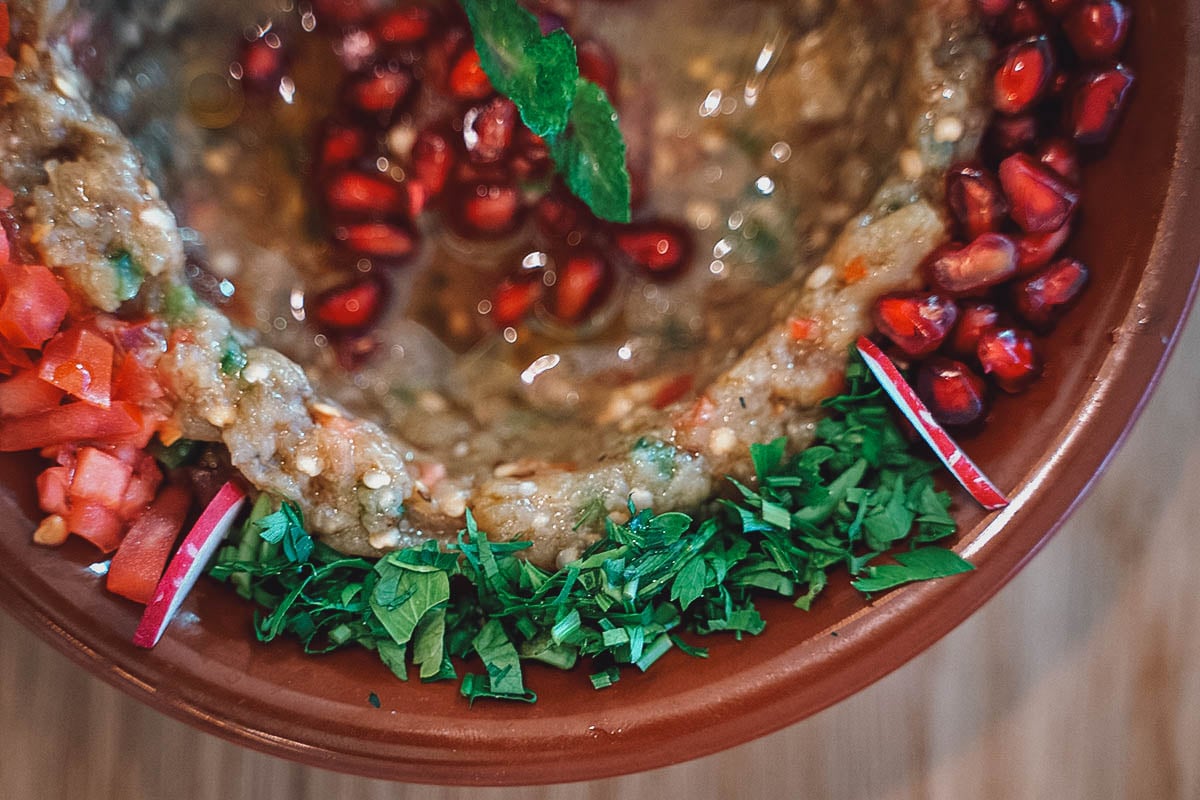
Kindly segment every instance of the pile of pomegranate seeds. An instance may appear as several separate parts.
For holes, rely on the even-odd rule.
[[[624,270],[651,281],[669,281],[683,274],[693,253],[690,231],[675,221],[643,217],[628,227],[602,222],[554,177],[548,146],[522,123],[514,103],[495,92],[480,64],[466,20],[456,3],[382,5],[372,0],[314,0],[312,29],[327,37],[343,68],[336,105],[318,132],[312,163],[316,199],[339,263],[352,265],[357,274],[317,297],[311,314],[348,368],[357,367],[373,351],[372,329],[387,308],[388,283],[380,273],[410,264],[422,252],[422,232],[436,231],[457,241],[456,250],[493,243],[517,254],[513,270],[497,274],[491,296],[478,298],[497,329],[518,326],[531,317],[574,333],[588,325],[615,295],[618,272]],[[270,29],[242,47],[237,69],[249,95],[265,98],[281,84],[289,59],[284,33]],[[576,36],[581,73],[616,97],[618,66],[611,50],[599,40]],[[544,13],[543,28],[563,27],[563,18]]]
[[[1119,62],[1133,16],[1122,0],[974,0],[998,47],[990,94],[995,116],[985,138],[980,161],[953,166],[946,174],[946,198],[954,241],[932,253],[925,266],[928,290],[889,294],[875,301],[875,327],[908,359],[924,359],[916,368],[916,390],[940,423],[957,427],[978,424],[988,411],[988,385],[1007,393],[1023,392],[1039,377],[1043,364],[1033,332],[1046,334],[1086,288],[1089,269],[1078,260],[1060,257],[1083,204],[1079,188],[1081,156],[1097,154],[1113,133],[1135,82],[1131,70]]]

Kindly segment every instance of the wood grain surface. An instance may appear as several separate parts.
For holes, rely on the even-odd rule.
[[[656,798],[1024,798],[1200,798],[1200,537],[1200,324],[1190,324],[1161,385],[1132,436],[1083,507],[1028,568],[975,616],[914,661],[856,696],[780,733],[708,758],[648,773],[592,783],[530,789],[467,790],[388,784],[297,766],[228,744],[162,716],[87,675],[8,617],[0,613],[0,797],[14,800],[57,798],[315,800],[329,798]]]

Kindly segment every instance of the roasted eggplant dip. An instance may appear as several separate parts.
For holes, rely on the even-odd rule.
[[[946,432],[986,425],[990,393],[1021,391],[1040,375],[1039,343],[1087,284],[1087,267],[1063,254],[1080,208],[1079,169],[1111,136],[1134,79],[1119,61],[1132,16],[1117,0],[630,0],[407,2],[336,0],[89,2],[19,0],[0,8],[0,450],[40,452],[38,546],[82,537],[101,551],[107,589],[147,607],[134,641],[153,647],[198,577],[218,578],[256,605],[257,638],[297,637],[313,653],[362,644],[401,677],[459,678],[466,698],[533,699],[520,664],[582,665],[597,689],[617,681],[625,664],[645,669],[672,647],[703,657],[699,634],[761,634],[756,597],[782,594],[807,610],[830,580],[849,581],[867,597],[906,583],[970,571],[952,547],[951,480],[989,509],[1006,501]]]

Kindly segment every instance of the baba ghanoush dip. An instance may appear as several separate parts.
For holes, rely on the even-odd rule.
[[[222,444],[234,469],[257,489],[298,505],[312,534],[340,552],[373,556],[428,540],[453,541],[468,511],[496,540],[528,540],[528,559],[547,568],[569,563],[633,509],[696,511],[724,490],[727,476],[753,482],[748,446],[784,437],[792,453],[811,443],[824,399],[841,390],[850,345],[870,330],[870,305],[880,294],[921,286],[920,264],[946,238],[941,191],[946,167],[975,153],[988,116],[982,95],[990,46],[964,0],[770,0],[545,4],[577,35],[610,43],[620,75],[609,75],[634,177],[634,233],[649,236],[660,256],[678,255],[668,275],[628,267],[640,239],[599,220],[555,227],[566,213],[585,214],[537,164],[534,145],[501,159],[485,149],[495,134],[505,149],[503,107],[474,89],[471,72],[443,52],[370,61],[381,40],[352,30],[329,47],[312,17],[288,2],[141,2],[133,4],[10,1],[15,75],[0,82],[0,184],[13,189],[13,237],[31,260],[53,267],[78,301],[100,312],[160,318],[169,332],[144,354],[168,394],[170,437]],[[459,163],[444,190],[427,176],[447,141]],[[377,92],[407,81],[402,105]],[[406,213],[375,214],[380,202],[404,205]]]

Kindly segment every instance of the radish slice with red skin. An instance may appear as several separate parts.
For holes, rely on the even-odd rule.
[[[986,510],[993,511],[1007,507],[1009,501],[935,420],[927,407],[903,377],[899,370],[877,345],[863,337],[858,340],[857,348],[868,367],[897,406],[955,478]]]
[[[246,493],[233,482],[226,482],[205,509],[171,560],[164,574],[155,589],[153,598],[147,606],[133,639],[135,646],[150,648],[155,646],[219,545],[225,538],[246,501]]]

